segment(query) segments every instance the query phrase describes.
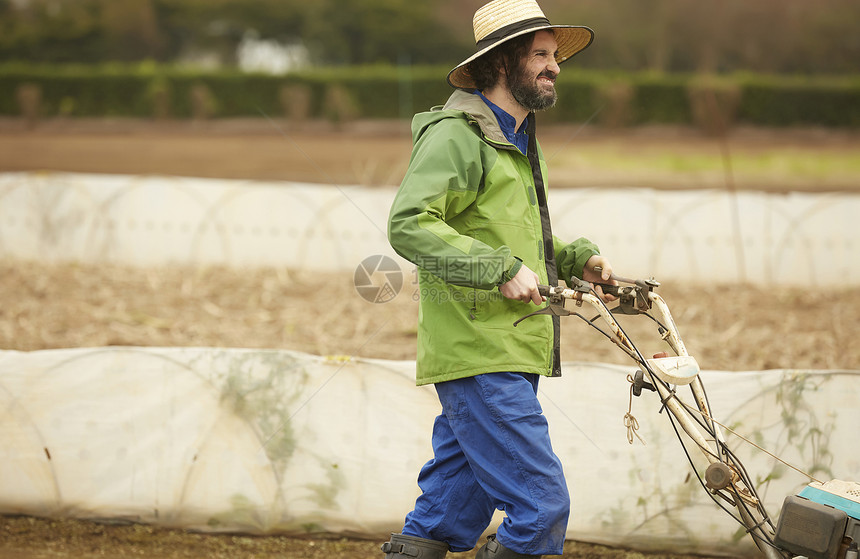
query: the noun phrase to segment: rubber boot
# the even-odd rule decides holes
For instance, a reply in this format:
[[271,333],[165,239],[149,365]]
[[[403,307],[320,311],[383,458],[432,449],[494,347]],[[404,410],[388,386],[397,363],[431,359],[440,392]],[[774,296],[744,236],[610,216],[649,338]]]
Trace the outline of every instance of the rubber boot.
[[488,538],[488,542],[477,551],[476,559],[541,559],[543,555],[529,555],[518,553],[507,548],[496,540],[495,535],[490,535]]
[[386,554],[384,559],[444,559],[450,547],[444,542],[400,534],[391,534],[390,540],[382,545],[381,549]]

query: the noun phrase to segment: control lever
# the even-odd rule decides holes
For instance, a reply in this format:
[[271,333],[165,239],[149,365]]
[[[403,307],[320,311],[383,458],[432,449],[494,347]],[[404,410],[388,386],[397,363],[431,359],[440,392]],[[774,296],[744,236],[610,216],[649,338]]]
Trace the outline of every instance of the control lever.
[[[521,322],[526,319],[537,315],[568,316],[574,313],[565,308],[565,300],[560,291],[557,294],[554,287],[543,285],[538,285],[539,294],[547,298],[548,305],[536,311],[530,313],[516,320],[512,325],[516,327]],[[581,284],[574,288],[576,291],[588,292],[591,285],[587,282],[581,282]]]

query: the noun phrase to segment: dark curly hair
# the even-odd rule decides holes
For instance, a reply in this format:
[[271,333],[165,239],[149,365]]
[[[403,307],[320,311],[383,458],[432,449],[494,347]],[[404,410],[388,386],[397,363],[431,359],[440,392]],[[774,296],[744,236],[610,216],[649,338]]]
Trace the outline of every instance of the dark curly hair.
[[507,41],[466,65],[465,71],[474,81],[477,89],[481,91],[493,87],[498,81],[502,68],[507,76],[511,75],[530,48],[534,40],[535,32],[531,32],[514,38]]

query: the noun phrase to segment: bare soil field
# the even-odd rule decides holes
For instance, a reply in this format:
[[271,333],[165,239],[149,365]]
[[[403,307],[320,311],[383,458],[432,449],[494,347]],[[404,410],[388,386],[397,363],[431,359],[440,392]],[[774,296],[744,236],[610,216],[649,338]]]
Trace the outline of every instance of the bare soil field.
[[[144,525],[131,525],[119,526],[72,520],[53,520],[24,517],[0,517],[0,559],[122,559],[133,557],[152,559],[381,559],[380,542],[336,537],[292,538],[277,536],[254,537],[232,534],[203,534],[156,528]],[[581,542],[567,541],[562,558],[572,559],[709,559],[703,556],[644,553]],[[474,552],[448,553],[448,559],[467,559],[474,556]]]
[[[415,359],[416,308],[410,284],[388,304],[370,304],[357,294],[350,274],[307,274],[284,269],[164,268],[144,270],[112,265],[48,264],[0,259],[0,349],[29,351],[50,348],[120,345],[151,346],[211,346],[291,349],[322,355],[342,355],[394,359]],[[1,121],[0,126],[0,172],[46,170],[133,174],[161,174],[359,184],[396,184],[409,156],[409,137],[402,125],[356,125],[348,130],[279,128],[267,122],[200,123],[50,122],[29,130],[19,121]],[[773,288],[742,285],[675,285],[665,280],[660,290],[673,312],[689,349],[705,369],[754,370],[777,368],[860,369],[860,346],[854,338],[860,319],[860,289]],[[157,559],[194,558],[379,559],[378,542],[326,537],[301,539],[276,536],[205,535],[138,525],[120,526],[81,521],[0,516],[0,558],[149,557]],[[671,165],[607,168],[566,155],[570,151],[593,156],[597,161],[658,160],[685,154],[722,161],[719,141],[687,130],[634,131],[624,134],[554,128],[543,145],[561,177],[554,185],[573,187],[599,183],[680,188],[725,185],[723,166],[672,170]],[[796,170],[735,173],[738,188],[857,190],[851,153],[860,153],[860,135],[847,133],[742,131],[730,138],[732,152],[806,159],[835,157],[843,162],[837,171],[818,172],[819,180],[798,179]],[[562,359],[627,363],[625,355],[573,317],[563,323]],[[563,557],[604,559],[683,556],[646,554],[569,541]],[[648,324],[629,322],[632,338],[653,334]],[[323,297],[314,290],[325,284]]]
[[[0,119],[0,172],[55,170],[81,172],[209,177],[262,180],[285,180],[343,185],[398,185],[408,162],[411,146],[408,122],[355,122],[336,127],[324,121],[298,124],[264,119],[215,120],[206,122],[60,119],[45,121],[32,128],[20,119]],[[691,128],[658,126],[616,130],[573,125],[552,125],[537,129],[549,167],[551,188],[575,188],[601,186],[644,187],[663,189],[722,188],[776,191],[860,191],[860,130],[737,128],[724,137],[711,137]]]
[[[178,268],[140,269],[113,265],[47,264],[0,260],[0,348],[29,351],[52,348],[113,346],[200,346],[291,349],[320,355],[347,355],[398,360],[414,359],[418,307],[412,296],[416,286],[407,284],[391,302],[374,304],[363,299],[354,288],[352,274],[314,274],[278,269]],[[667,281],[658,291],[668,303],[688,347],[705,369],[729,370],[804,369],[860,369],[860,346],[854,337],[860,320],[860,289],[769,288],[746,285],[679,286]],[[566,361],[592,361],[627,364],[631,361],[616,347],[576,318],[565,318],[562,328],[562,358]],[[623,316],[625,328],[634,340],[659,340],[649,320]]]

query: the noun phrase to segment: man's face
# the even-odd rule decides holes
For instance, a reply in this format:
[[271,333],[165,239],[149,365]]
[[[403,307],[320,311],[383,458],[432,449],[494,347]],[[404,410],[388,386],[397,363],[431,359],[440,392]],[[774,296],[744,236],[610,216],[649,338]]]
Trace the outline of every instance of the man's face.
[[531,48],[516,66],[508,80],[510,90],[515,100],[528,111],[538,111],[550,108],[556,103],[557,95],[554,84],[560,69],[556,61],[557,44],[553,32],[546,30],[536,32]]

